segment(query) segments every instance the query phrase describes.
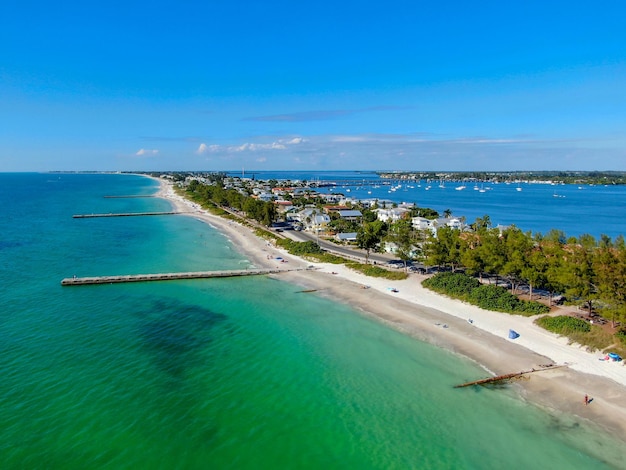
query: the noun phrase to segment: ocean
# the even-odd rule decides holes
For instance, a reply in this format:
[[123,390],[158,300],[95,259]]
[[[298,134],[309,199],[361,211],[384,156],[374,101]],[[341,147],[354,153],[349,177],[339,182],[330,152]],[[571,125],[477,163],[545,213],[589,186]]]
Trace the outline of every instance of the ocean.
[[343,305],[301,290],[283,281],[260,277],[61,287],[64,277],[242,268],[249,265],[226,238],[209,226],[187,216],[169,216],[73,219],[72,214],[170,210],[169,202],[156,198],[103,198],[107,195],[152,195],[158,187],[153,180],[130,174],[0,174],[0,280],[3,289],[0,298],[0,469],[283,469],[483,469],[518,468],[585,469],[618,468],[623,462],[623,447],[606,434],[578,418],[544,410],[523,401],[510,389],[454,389],[453,385],[486,375],[476,364],[396,331]]

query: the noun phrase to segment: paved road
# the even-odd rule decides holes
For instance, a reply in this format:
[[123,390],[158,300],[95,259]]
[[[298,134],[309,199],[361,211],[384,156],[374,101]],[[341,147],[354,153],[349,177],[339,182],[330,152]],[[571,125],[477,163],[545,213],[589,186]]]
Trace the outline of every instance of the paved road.
[[[321,248],[326,251],[337,254],[344,257],[357,259],[365,262],[366,255],[365,251],[357,248],[339,245],[321,239],[317,240],[313,234],[307,232],[287,230],[281,233],[291,239],[297,241],[317,241]],[[398,261],[398,258],[390,254],[370,253],[369,258],[370,262],[375,262],[379,264],[385,264],[391,261]]]
[[[366,258],[366,254],[364,250],[356,248],[338,245],[318,238],[309,232],[291,230],[287,230],[275,233],[279,236],[302,242],[307,241],[316,241],[323,250],[348,258],[356,259],[364,263]],[[374,253],[370,252],[369,260],[378,264],[386,264],[392,261],[401,262],[398,258],[390,254]],[[252,225],[268,231],[268,228],[250,219],[245,218],[243,214],[225,207],[221,207],[227,212],[239,218],[244,219]]]

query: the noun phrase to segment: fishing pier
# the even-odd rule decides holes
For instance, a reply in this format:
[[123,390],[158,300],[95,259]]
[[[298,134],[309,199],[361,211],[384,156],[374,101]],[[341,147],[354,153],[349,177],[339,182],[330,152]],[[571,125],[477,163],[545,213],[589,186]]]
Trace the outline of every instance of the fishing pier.
[[169,215],[190,214],[194,212],[185,212],[171,211],[169,212],[151,212],[129,213],[113,213],[91,214],[78,214],[71,216],[76,219],[89,218],[114,217],[120,217],[143,216],[158,216]]
[[303,270],[302,268],[286,269],[257,269],[235,270],[210,271],[147,274],[83,277],[78,277],[66,278],[61,281],[61,286],[74,286],[102,284],[159,281],[194,279],[221,278],[260,275],[278,274],[286,272]]

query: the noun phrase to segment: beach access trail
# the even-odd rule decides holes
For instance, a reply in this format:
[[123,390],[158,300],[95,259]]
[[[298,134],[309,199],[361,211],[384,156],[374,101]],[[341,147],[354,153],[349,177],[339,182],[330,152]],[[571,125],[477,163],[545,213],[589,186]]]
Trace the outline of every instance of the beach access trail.
[[[599,360],[602,353],[591,353],[533,324],[535,319],[485,310],[433,292],[421,286],[424,275],[410,274],[406,280],[394,281],[369,277],[341,265],[317,263],[295,257],[257,236],[247,227],[231,220],[222,218],[203,210],[196,204],[176,194],[170,181],[155,178],[161,185],[156,196],[168,199],[178,211],[193,211],[190,215],[207,223],[224,233],[238,250],[258,268],[283,268],[286,261],[293,268],[313,266],[317,268],[285,273],[280,278],[323,296],[342,302],[405,333],[474,360],[490,372],[497,375],[518,372],[551,364],[568,366],[544,371],[520,382],[520,392],[523,398],[547,409],[560,411],[579,416],[621,436],[626,436],[626,368],[623,364]],[[517,331],[521,336],[514,340],[508,338],[509,328]],[[594,399],[588,407],[584,403],[585,393]],[[468,382],[482,377],[468,377]]]

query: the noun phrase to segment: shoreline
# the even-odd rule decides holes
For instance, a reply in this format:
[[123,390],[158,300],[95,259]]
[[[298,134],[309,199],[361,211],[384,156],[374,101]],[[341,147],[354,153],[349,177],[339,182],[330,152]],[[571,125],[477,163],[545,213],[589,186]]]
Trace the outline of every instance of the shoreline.
[[[311,262],[293,256],[258,237],[248,228],[240,224],[209,213],[174,192],[171,182],[147,176],[159,182],[159,189],[155,196],[167,199],[176,210],[188,211],[190,207],[198,212],[188,215],[205,222],[225,235],[239,252],[245,255],[257,268],[271,268],[282,267],[275,257],[285,258],[290,267],[304,267],[312,265],[318,269],[280,274],[278,278],[310,290],[315,290],[317,294],[348,305],[365,315],[374,318],[399,331],[469,359],[486,369],[490,373],[498,375],[537,368],[545,364],[565,365],[569,366],[532,374],[531,380],[518,381],[513,385],[520,398],[551,413],[572,415],[625,441],[626,427],[626,371],[625,363],[600,362],[601,353],[589,353],[575,345],[568,345],[567,340],[544,330],[533,323],[535,319],[488,311],[435,293],[420,286],[424,276],[412,273],[407,280],[393,281],[368,277],[349,269],[345,266]],[[507,339],[509,327],[522,335],[516,340]],[[594,399],[588,407],[584,403],[585,394]],[[395,287],[398,292],[390,292],[389,287]],[[482,377],[467,377],[470,381]]]

